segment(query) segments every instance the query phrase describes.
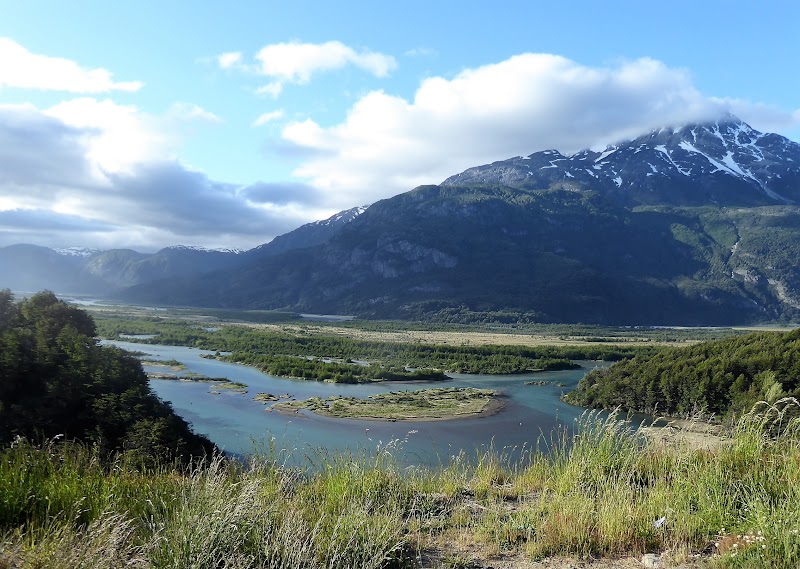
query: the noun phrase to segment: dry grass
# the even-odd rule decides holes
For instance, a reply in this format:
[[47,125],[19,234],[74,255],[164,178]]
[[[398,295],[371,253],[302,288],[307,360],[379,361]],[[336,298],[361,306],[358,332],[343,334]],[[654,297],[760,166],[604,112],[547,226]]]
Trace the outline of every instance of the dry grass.
[[218,457],[201,467],[186,471],[167,466],[145,473],[121,457],[110,463],[100,461],[92,448],[58,442],[34,445],[21,441],[0,454],[0,567],[117,567],[334,568],[491,567],[500,568],[633,567],[645,552],[658,552],[669,565],[794,569],[800,565],[800,404],[786,398],[774,404],[762,404],[736,426],[726,444],[707,450],[683,443],[656,444],[616,418],[585,414],[573,434],[556,432],[548,443],[549,453],[531,452],[518,460],[490,450],[474,457],[456,456],[438,468],[399,468],[392,458],[397,442],[355,455],[329,455],[322,452],[315,458],[316,470],[285,469],[286,452],[277,446],[246,465]]
[[264,324],[238,323],[258,329],[294,334],[323,335],[334,335],[362,341],[374,341],[378,342],[440,344],[458,346],[506,345],[535,347],[542,346],[584,346],[588,347],[641,345],[678,347],[696,342],[694,340],[661,342],[642,337],[634,337],[616,338],[607,342],[582,340],[578,337],[564,337],[552,335],[483,332],[467,331],[426,331],[422,330],[378,331],[344,327],[301,324]]

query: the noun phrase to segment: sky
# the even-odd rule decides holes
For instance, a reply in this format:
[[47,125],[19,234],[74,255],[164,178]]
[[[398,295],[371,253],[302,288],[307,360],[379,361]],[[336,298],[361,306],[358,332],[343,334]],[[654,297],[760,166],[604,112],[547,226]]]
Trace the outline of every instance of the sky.
[[0,246],[26,242],[49,247],[131,248],[148,253],[170,245],[249,249],[308,222],[442,180],[471,166],[554,148],[565,154],[633,138],[652,129],[709,119],[731,111],[755,128],[800,141],[800,3],[790,0],[756,3],[749,0],[598,1],[353,1],[153,2],[0,0]]

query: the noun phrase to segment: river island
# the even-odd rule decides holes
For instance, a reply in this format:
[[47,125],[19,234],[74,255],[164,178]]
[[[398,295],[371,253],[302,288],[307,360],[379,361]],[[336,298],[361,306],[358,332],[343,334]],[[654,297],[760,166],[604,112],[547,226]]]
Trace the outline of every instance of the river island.
[[366,398],[335,396],[324,399],[315,396],[305,400],[281,402],[273,405],[268,409],[288,413],[298,413],[303,409],[319,415],[338,418],[395,421],[411,420],[416,421],[435,421],[486,416],[499,412],[504,406],[496,391],[489,389],[484,389],[457,387],[448,387],[384,393],[371,395]]

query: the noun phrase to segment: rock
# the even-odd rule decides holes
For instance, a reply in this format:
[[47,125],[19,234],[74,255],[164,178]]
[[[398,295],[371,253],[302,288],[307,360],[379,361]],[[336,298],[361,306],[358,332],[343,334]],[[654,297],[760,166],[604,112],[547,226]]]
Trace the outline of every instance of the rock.
[[645,568],[652,569],[661,569],[664,567],[662,563],[660,555],[652,553],[648,553],[643,556],[642,560],[642,564]]

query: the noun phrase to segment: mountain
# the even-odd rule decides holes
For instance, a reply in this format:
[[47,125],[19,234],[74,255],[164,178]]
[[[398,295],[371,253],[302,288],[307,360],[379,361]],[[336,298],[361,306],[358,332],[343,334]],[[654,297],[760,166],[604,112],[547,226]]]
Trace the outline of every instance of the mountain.
[[187,247],[170,247],[153,254],[146,254],[126,249],[119,249],[106,251],[80,248],[52,249],[31,245],[21,244],[0,248],[0,288],[27,291],[50,289],[63,293],[103,295],[119,289],[159,279],[184,275],[196,275],[205,272],[229,268],[238,265],[238,253],[230,251],[216,251]]
[[0,248],[0,289],[5,288],[21,291],[35,291],[47,288],[53,288],[57,283],[60,292],[69,293],[97,294],[107,289],[103,281],[81,271],[87,256],[70,252],[59,252],[49,248],[25,244],[20,244]]
[[247,262],[322,243],[334,236],[339,230],[366,210],[364,206],[349,209],[324,220],[306,224],[265,244],[248,251],[233,249],[213,250],[200,247],[180,246],[167,247],[153,254],[142,253],[127,249],[100,250],[77,247],[55,249],[23,244],[0,248],[0,288],[27,291],[51,289],[61,293],[102,295],[113,294],[124,288],[160,280],[179,277],[196,277],[207,272],[232,270]]
[[541,189],[556,186],[577,189],[593,189],[601,192],[615,203],[626,206],[647,205],[699,206],[706,205],[729,206],[753,206],[779,204],[794,204],[800,202],[800,159],[798,144],[776,134],[762,134],[729,114],[725,119],[703,124],[694,124],[676,128],[662,128],[631,141],[612,146],[601,152],[586,150],[566,157],[554,149],[469,169],[444,181],[445,186],[501,185],[523,189]]
[[718,121],[659,130],[599,152],[585,151],[566,156],[552,150],[469,169],[435,186],[424,186],[372,205],[323,242],[285,252],[250,259],[234,271],[207,275],[202,282],[186,278],[130,288],[128,298],[144,302],[249,308],[286,308],[314,312],[355,314],[368,317],[465,319],[491,311],[489,318],[620,324],[729,324],[797,318],[800,313],[800,208],[800,145],[777,135],[760,133],[730,115]]
[[87,273],[108,283],[113,289],[131,286],[164,278],[183,276],[196,276],[210,271],[230,269],[240,264],[240,252],[235,250],[211,250],[197,247],[175,246],[162,249],[154,254],[144,254],[129,250],[113,250],[97,253],[86,260],[83,270]]
[[255,258],[264,258],[280,254],[290,250],[301,249],[321,244],[329,240],[345,226],[365,211],[370,206],[359,206],[338,213],[327,219],[306,224],[283,235],[275,237],[272,241],[254,248],[246,252],[245,256],[250,259]]

